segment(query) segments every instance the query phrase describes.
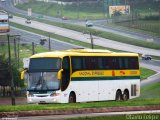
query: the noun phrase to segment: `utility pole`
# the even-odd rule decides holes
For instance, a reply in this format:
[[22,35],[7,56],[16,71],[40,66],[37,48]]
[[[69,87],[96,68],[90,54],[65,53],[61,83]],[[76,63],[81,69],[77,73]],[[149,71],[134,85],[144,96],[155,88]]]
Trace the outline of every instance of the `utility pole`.
[[61,1],[61,19],[63,16],[63,7],[62,0]]
[[48,43],[49,47],[48,45],[49,51],[51,51],[51,44],[50,37],[50,33],[48,33],[49,35],[49,41],[48,39],[49,45]]
[[77,0],[77,19],[79,19],[79,10],[80,4],[79,0]]
[[11,35],[7,34],[8,42],[8,58],[9,56],[8,61],[9,65],[9,69],[11,80],[11,101],[12,105],[15,105],[15,101],[14,88],[14,84],[13,75],[11,62],[11,58],[10,45],[10,36]]
[[14,50],[15,62],[17,66],[17,50],[16,43],[16,39],[14,37]]
[[93,39],[91,31],[90,34],[91,44],[91,48],[94,49],[93,43]]
[[32,43],[32,55],[34,55],[35,54],[34,43],[33,41]]
[[19,67],[19,50],[20,38],[18,38],[18,54],[17,55],[18,59],[17,63],[18,61],[18,69]]

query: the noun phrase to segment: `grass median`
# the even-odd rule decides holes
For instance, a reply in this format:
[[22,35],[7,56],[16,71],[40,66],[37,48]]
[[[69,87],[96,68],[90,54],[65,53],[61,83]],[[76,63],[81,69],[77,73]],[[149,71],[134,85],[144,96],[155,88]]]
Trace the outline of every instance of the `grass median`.
[[155,74],[156,74],[156,72],[146,68],[140,68],[141,74],[141,78],[139,79],[143,80],[149,77],[150,76],[151,76]]

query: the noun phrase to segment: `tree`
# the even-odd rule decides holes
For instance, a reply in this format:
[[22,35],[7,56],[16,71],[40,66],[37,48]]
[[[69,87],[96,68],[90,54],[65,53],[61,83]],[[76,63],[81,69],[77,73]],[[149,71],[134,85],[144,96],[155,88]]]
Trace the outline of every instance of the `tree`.
[[2,94],[3,92],[3,96],[5,96],[6,92],[5,88],[6,86],[10,86],[10,78],[11,78],[9,73],[8,64],[8,63],[5,59],[5,55],[0,55],[0,86],[2,86],[3,90]]
[[[11,84],[11,79],[9,67],[8,61],[9,60],[5,59],[5,55],[3,54],[4,55],[0,55],[0,85],[3,89],[2,95],[5,96],[6,96],[6,91],[5,87],[7,86],[10,86]],[[18,69],[15,65],[12,65],[13,76],[14,84],[15,89],[17,87],[22,87],[24,86],[24,82],[20,80],[20,75]]]

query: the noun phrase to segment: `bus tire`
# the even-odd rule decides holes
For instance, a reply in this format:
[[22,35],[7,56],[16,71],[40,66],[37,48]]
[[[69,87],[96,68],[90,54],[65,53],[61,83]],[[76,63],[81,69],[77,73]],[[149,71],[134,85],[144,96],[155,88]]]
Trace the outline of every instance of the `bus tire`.
[[74,92],[71,92],[69,96],[69,103],[76,103],[76,96]]
[[120,90],[119,89],[116,93],[116,101],[118,101],[122,100],[122,94]]
[[124,101],[127,101],[129,98],[129,94],[128,90],[125,90],[122,97]]

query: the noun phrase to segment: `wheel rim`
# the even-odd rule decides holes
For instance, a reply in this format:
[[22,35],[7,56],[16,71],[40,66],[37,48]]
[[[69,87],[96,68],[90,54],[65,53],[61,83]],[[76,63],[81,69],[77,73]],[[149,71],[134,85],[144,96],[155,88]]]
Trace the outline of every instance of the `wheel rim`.
[[127,100],[127,95],[125,93],[123,96],[123,100]]
[[126,100],[124,101],[128,100],[128,95],[129,94],[125,93],[123,95],[123,100]]
[[72,95],[70,95],[69,99],[69,103],[75,103],[76,101],[75,102],[75,97]]
[[117,102],[118,101],[121,100],[121,93],[119,92],[117,92],[116,97]]

